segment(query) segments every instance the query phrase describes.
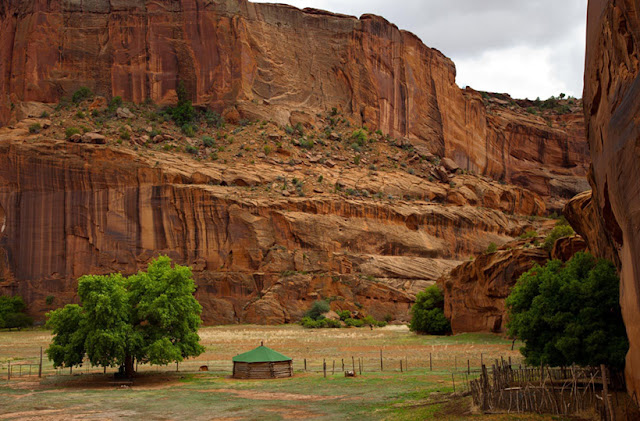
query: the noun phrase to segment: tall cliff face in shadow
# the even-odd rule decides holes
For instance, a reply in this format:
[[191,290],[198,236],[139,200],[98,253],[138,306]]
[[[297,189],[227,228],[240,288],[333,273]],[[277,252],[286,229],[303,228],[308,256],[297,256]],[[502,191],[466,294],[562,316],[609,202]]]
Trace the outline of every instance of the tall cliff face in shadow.
[[640,0],[590,0],[588,12],[587,53],[585,76],[584,105],[587,128],[587,135],[593,163],[590,178],[593,188],[593,196],[581,195],[568,206],[568,212],[578,230],[582,231],[592,250],[601,256],[613,259],[619,267],[621,279],[621,307],[630,342],[626,368],[629,391],[640,393],[640,167],[640,126],[638,119],[640,110]]
[[525,186],[546,197],[559,194],[566,198],[583,190],[587,159],[581,121],[569,118],[554,122],[510,112],[489,112],[481,95],[473,90],[460,90],[455,83],[456,70],[453,62],[437,50],[426,47],[419,38],[374,15],[364,15],[359,19],[312,9],[301,10],[285,5],[255,4],[242,0],[209,1],[201,0],[160,1],[118,0],[55,0],[27,1],[11,0],[0,6],[1,33],[0,38],[0,123],[10,121],[12,104],[21,101],[54,102],[83,85],[106,97],[119,96],[138,103],[149,99],[159,104],[175,103],[177,82],[183,80],[195,103],[205,105],[231,116],[271,119],[283,125],[301,121],[313,124],[316,114],[337,106],[361,124],[426,147],[438,155],[451,157],[464,169]]

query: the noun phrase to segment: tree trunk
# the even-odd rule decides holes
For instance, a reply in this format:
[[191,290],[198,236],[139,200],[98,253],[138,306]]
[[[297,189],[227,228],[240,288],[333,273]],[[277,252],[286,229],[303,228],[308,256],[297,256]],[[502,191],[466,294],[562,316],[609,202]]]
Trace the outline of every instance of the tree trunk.
[[128,379],[133,377],[135,373],[134,366],[134,358],[130,355],[126,355],[125,358],[124,366],[125,370],[125,375]]

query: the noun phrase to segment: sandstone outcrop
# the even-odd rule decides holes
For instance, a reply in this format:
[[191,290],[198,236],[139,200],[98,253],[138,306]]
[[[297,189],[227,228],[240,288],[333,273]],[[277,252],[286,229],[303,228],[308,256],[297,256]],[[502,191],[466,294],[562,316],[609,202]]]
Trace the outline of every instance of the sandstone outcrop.
[[534,245],[542,242],[544,238],[517,240],[503,245],[497,252],[480,254],[474,260],[466,262],[457,267],[438,281],[443,287],[445,296],[445,316],[450,320],[453,333],[474,332],[504,332],[506,328],[506,318],[505,301],[520,276],[536,264],[543,265],[551,258],[567,261],[577,252],[585,250],[587,244],[578,236],[559,238],[554,245],[551,255],[545,250]]
[[584,96],[584,110],[587,123],[587,134],[592,160],[590,179],[593,189],[592,202],[584,215],[584,221],[577,226],[577,231],[587,231],[585,236],[601,256],[608,257],[615,255],[614,259],[620,271],[621,283],[621,307],[630,343],[626,364],[627,385],[630,393],[640,393],[640,182],[640,141],[640,125],[638,121],[640,110],[640,2],[636,0],[590,0],[588,12],[587,47]]
[[375,15],[352,17],[311,9],[300,10],[286,5],[255,4],[242,0],[164,0],[149,2],[134,0],[60,0],[31,2],[12,0],[0,4],[0,123],[11,120],[11,110],[26,101],[56,102],[82,85],[108,98],[116,96],[138,103],[149,99],[159,104],[175,103],[177,83],[182,80],[195,103],[213,108],[235,123],[242,118],[270,120],[283,124],[317,125],[317,114],[336,107],[358,126],[364,125],[425,148],[428,153],[450,158],[459,168],[529,188],[547,199],[549,207],[558,210],[563,203],[558,202],[584,190],[588,151],[584,141],[582,116],[574,113],[539,116],[522,111],[514,101],[499,100],[499,107],[472,89],[460,90],[455,83],[456,70],[453,62],[437,50],[426,47],[418,38]]
[[[1,235],[0,291],[20,294],[25,298],[33,315],[40,316],[52,307],[45,302],[48,296],[55,297],[54,306],[75,300],[75,280],[86,273],[134,272],[144,267],[153,256],[164,253],[178,262],[193,267],[197,284],[197,297],[204,307],[203,318],[206,323],[265,322],[282,323],[296,320],[316,298],[342,297],[332,302],[335,308],[359,309],[382,319],[388,315],[406,321],[413,296],[461,261],[485,249],[490,241],[503,244],[532,226],[528,213],[544,212],[544,204],[532,192],[468,176],[456,176],[457,186],[442,186],[405,173],[385,172],[383,177],[364,176],[368,170],[354,167],[328,168],[320,163],[296,166],[242,161],[227,163],[205,162],[156,149],[149,153],[130,148],[49,140],[28,133],[22,122],[13,129],[0,129],[0,217],[3,226]],[[329,192],[284,198],[277,192],[286,180],[308,180],[307,171],[315,164],[312,181],[322,174],[324,184],[392,192],[403,198],[418,190],[425,200],[406,200],[357,197],[348,198]],[[462,205],[447,202],[447,189],[458,190],[465,188],[470,196],[476,190],[484,195]],[[442,203],[426,201],[437,196]]]
[[504,301],[510,293],[518,278],[535,264],[544,264],[550,256],[544,249],[528,249],[502,250],[495,253],[478,255],[473,261],[466,262],[452,270],[443,282],[445,295],[445,315],[451,322],[453,333],[472,332],[503,332],[505,328],[505,312]]

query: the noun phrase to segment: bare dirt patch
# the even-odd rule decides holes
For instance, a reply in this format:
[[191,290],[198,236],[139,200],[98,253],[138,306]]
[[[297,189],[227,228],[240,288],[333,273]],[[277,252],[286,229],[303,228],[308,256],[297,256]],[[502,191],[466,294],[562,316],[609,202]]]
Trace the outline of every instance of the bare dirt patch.
[[197,390],[200,392],[223,393],[228,393],[245,399],[260,400],[272,400],[295,401],[303,401],[307,402],[312,401],[328,401],[343,400],[348,397],[343,395],[341,396],[328,396],[308,395],[287,393],[275,392],[266,392],[250,390],[220,389],[211,389]]

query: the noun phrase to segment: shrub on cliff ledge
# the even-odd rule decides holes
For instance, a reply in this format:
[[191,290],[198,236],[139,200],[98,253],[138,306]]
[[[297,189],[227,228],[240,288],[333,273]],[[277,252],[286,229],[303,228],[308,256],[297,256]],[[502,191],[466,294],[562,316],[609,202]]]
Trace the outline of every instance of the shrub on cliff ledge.
[[451,328],[450,323],[444,315],[444,296],[437,284],[429,287],[424,291],[417,294],[415,303],[411,309],[412,318],[409,326],[411,331],[422,334],[443,335],[451,332]]
[[550,252],[552,250],[555,243],[559,238],[568,237],[576,234],[571,226],[560,223],[558,223],[551,232],[545,239],[543,246],[544,249]]
[[525,345],[521,350],[528,363],[535,366],[542,364],[565,366],[573,364],[596,366],[603,363],[618,368],[623,368],[628,342],[619,304],[619,279],[612,263],[604,260],[596,261],[589,253],[578,253],[565,265],[557,260],[550,261],[543,268],[537,265],[522,275],[506,301],[509,318],[508,328],[511,335],[524,341]]
[[202,308],[193,295],[195,287],[190,268],[177,265],[172,267],[169,257],[160,257],[149,264],[147,272],[140,272],[127,278],[119,274],[82,276],[78,283],[78,294],[82,305],[69,305],[48,313],[47,327],[52,328],[54,337],[47,353],[55,367],[68,367],[82,364],[85,353],[94,366],[120,366],[127,376],[132,376],[135,361],[165,364],[201,354],[205,349],[199,344],[198,328],[201,323],[200,315]]

